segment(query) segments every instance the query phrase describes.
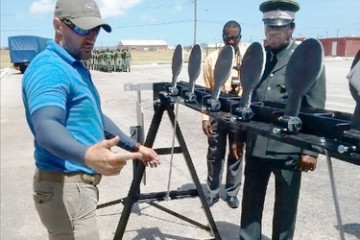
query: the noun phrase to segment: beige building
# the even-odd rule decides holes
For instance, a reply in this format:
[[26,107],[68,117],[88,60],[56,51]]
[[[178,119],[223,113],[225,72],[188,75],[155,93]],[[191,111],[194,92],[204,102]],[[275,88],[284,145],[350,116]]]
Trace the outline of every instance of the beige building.
[[166,42],[162,40],[121,40],[117,46],[117,47],[122,49],[124,48],[128,48],[131,52],[132,50],[141,51],[150,51],[167,50],[168,48],[168,46]]

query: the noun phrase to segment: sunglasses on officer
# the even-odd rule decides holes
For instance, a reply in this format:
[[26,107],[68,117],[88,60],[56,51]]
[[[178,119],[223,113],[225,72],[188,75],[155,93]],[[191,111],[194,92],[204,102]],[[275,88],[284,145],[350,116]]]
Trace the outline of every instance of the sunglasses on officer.
[[223,41],[227,42],[231,40],[235,41],[239,41],[241,38],[241,34],[237,35],[228,35],[224,34],[222,35],[223,37]]
[[89,30],[85,30],[78,27],[74,24],[68,19],[62,19],[61,21],[65,24],[76,33],[82,36],[86,36],[93,32],[96,37],[99,34],[101,26]]

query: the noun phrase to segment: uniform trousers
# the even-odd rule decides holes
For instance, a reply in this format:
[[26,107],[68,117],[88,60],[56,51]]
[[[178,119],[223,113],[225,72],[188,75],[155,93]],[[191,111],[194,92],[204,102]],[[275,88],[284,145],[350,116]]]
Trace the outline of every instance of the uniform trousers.
[[246,158],[246,163],[244,172],[245,176],[242,200],[242,208],[240,230],[240,240],[261,240],[261,224],[265,198],[268,182],[272,172],[275,176],[275,202],[274,207],[272,240],[288,240],[293,238],[295,228],[297,208],[301,181],[301,171],[296,170],[294,164],[285,164],[289,161],[282,160],[266,159],[251,157],[247,151]]
[[34,192],[33,197],[37,211],[43,224],[46,228],[48,232],[48,238],[51,240],[69,240],[73,239],[80,240],[99,240],[100,238],[96,220],[96,209],[99,197],[97,186],[83,182],[58,182],[42,180],[36,173],[33,182],[33,188]]
[[[229,125],[223,122],[213,118],[210,120],[213,133],[208,139],[207,165],[208,167],[207,183],[209,196],[215,198],[219,198],[220,186],[225,158],[227,142],[227,137],[230,143],[231,142],[236,140],[236,129],[231,128]],[[227,158],[226,177],[225,189],[227,196],[232,197],[237,195],[239,191],[241,186],[242,176],[242,166],[241,161],[236,159],[229,153]]]

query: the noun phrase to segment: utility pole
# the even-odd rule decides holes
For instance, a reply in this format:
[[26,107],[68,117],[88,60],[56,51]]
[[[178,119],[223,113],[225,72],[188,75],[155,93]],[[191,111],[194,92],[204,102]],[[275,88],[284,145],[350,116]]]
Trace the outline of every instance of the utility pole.
[[196,43],[196,39],[197,25],[197,0],[193,0],[194,2],[194,40],[193,45],[197,44]]

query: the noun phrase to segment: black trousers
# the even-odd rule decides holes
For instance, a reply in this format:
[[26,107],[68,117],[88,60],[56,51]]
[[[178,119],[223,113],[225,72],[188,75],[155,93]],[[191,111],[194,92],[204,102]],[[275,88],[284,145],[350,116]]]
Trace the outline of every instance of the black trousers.
[[242,200],[242,209],[240,229],[240,240],[261,240],[261,224],[265,198],[268,182],[272,172],[275,177],[275,200],[273,220],[273,225],[272,240],[288,240],[293,238],[295,229],[297,209],[301,179],[301,172],[293,168],[282,166],[285,161],[256,158],[249,156],[251,154],[246,154],[246,163],[244,172],[245,176],[244,186]]
[[[229,141],[235,141],[236,131],[228,125],[216,119],[210,119],[213,133],[208,139],[208,148],[207,157],[208,175],[207,180],[208,190],[208,194],[213,197],[219,197],[220,186],[225,158],[227,142],[227,138]],[[237,196],[241,186],[242,176],[242,166],[241,162],[243,162],[233,158],[229,152],[228,154],[226,170],[226,176],[225,191],[228,196]]]

